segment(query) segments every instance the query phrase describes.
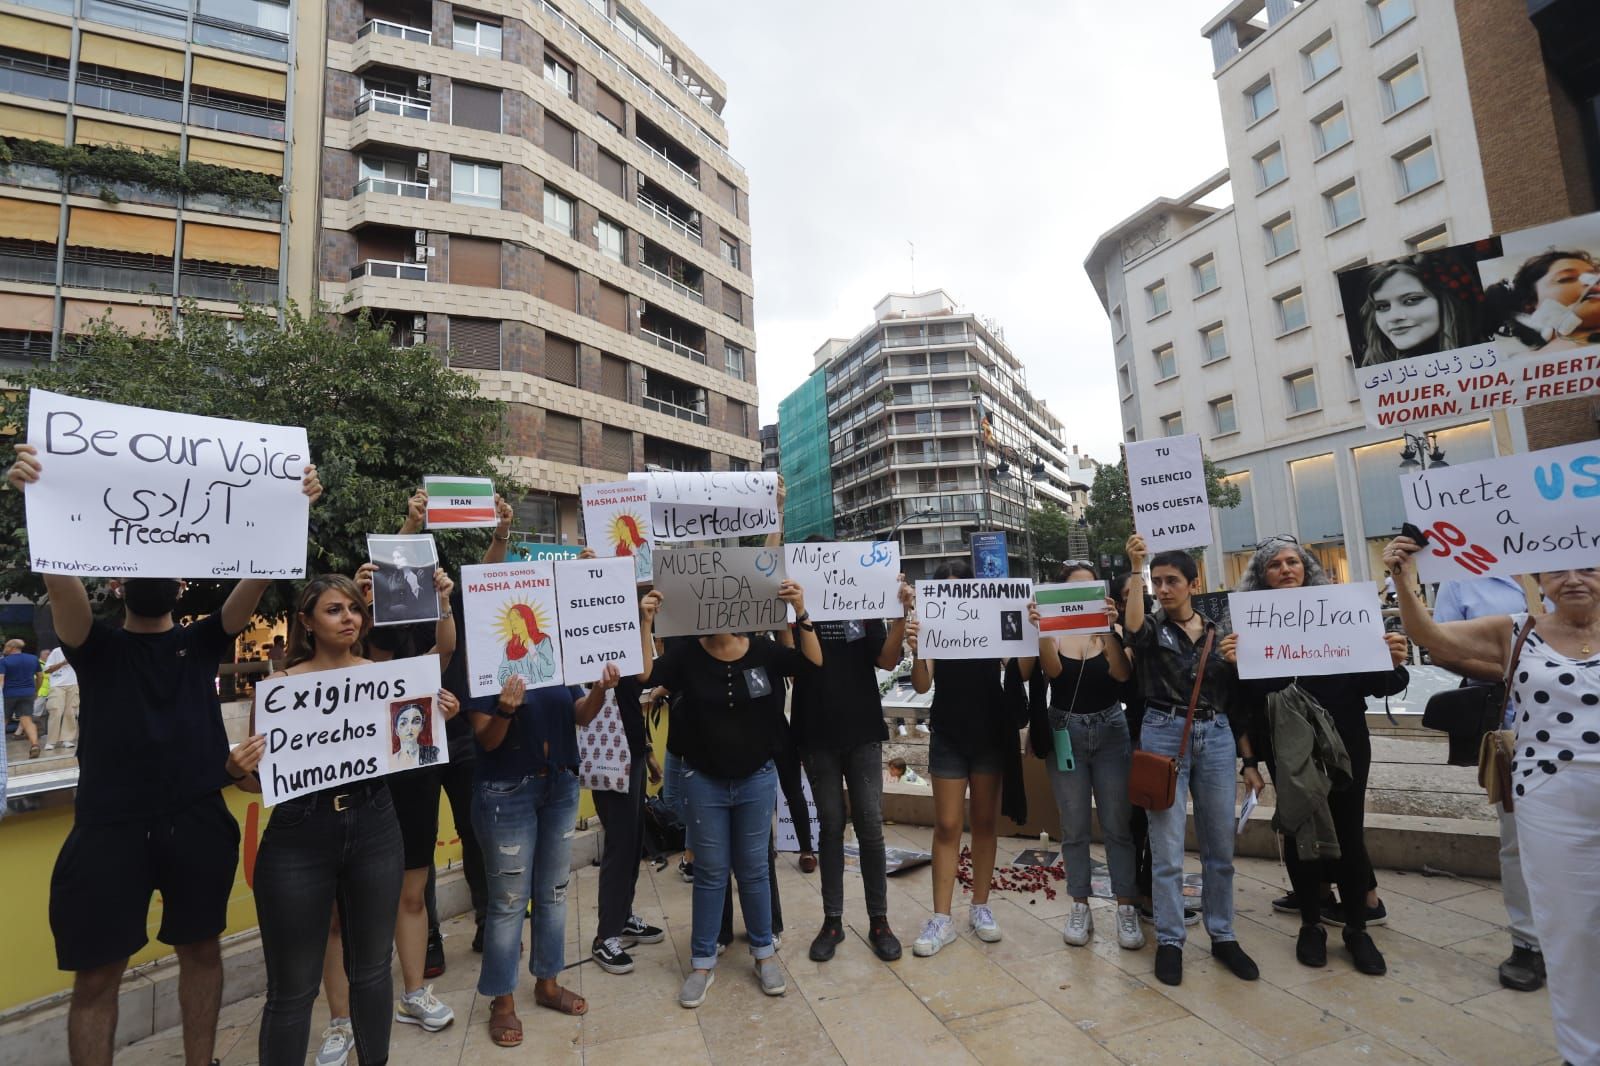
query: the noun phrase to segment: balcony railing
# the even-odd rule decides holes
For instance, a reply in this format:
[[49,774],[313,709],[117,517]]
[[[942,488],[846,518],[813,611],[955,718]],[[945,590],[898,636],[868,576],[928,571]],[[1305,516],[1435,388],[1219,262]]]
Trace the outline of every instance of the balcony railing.
[[416,281],[428,281],[428,266],[424,264],[377,260],[365,260],[351,268],[351,279],[363,277]]
[[654,201],[644,194],[640,192],[637,196],[637,204],[652,214],[667,225],[697,243],[702,243],[702,234],[700,228],[677,218],[670,210]]
[[56,282],[56,249],[54,245],[39,244],[31,247],[21,242],[6,242],[6,247],[0,247],[0,281],[51,284]]
[[696,362],[704,364],[708,361],[705,353],[673,339],[645,328],[641,328],[640,332],[643,337],[651,341],[660,347],[691,359]]
[[915,347],[930,347],[944,345],[969,343],[973,338],[970,334],[964,333],[908,337],[886,336],[883,342],[884,348]]
[[659,270],[641,261],[638,265],[640,270],[679,293],[699,303],[704,303],[703,293],[673,278]]
[[64,262],[62,281],[63,286],[130,292],[155,292],[169,296],[173,290],[173,274],[171,261],[163,257],[135,254],[128,254],[91,249],[68,248]]
[[431,120],[431,103],[417,98],[388,92],[381,90],[366,90],[359,96],[353,114],[359,115],[369,111],[426,121]]
[[361,179],[355,186],[354,195],[360,195],[369,193],[427,200],[430,192],[428,184],[420,182],[373,177]]
[[379,19],[371,19],[358,30],[358,38],[373,34],[401,39],[410,42],[431,45],[432,41],[431,31]]
[[700,182],[698,178],[676,163],[662,151],[651,144],[643,138],[636,135],[636,141],[657,159],[663,163],[682,179],[696,188],[700,188]]
[[646,409],[655,411],[700,425],[709,425],[708,415],[696,409],[679,405],[669,401],[646,395],[642,400],[642,404]]

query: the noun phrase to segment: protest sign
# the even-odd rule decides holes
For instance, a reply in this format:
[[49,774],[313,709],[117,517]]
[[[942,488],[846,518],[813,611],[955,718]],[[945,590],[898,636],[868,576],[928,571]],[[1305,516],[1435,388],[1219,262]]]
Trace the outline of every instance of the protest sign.
[[920,623],[919,656],[929,659],[963,659],[1037,656],[1039,628],[1029,621],[1028,608],[1033,599],[1033,583],[1028,580],[971,580],[924,580],[917,584],[917,606]]
[[1127,475],[1136,531],[1142,536],[1150,553],[1208,546],[1212,540],[1211,521],[1201,443],[1197,434],[1178,436],[1125,444]]
[[1476,413],[1555,400],[1600,394],[1600,346],[1520,354],[1506,351],[1503,343],[1489,343],[1440,355],[1427,355],[1357,370],[1357,383],[1366,423],[1376,429],[1456,419]]
[[1221,592],[1192,593],[1190,602],[1193,609],[1216,625],[1220,637],[1232,632],[1232,623],[1228,607],[1228,592]]
[[509,678],[520,675],[528,689],[564,684],[557,615],[557,594],[552,561],[470,565],[462,568],[464,626],[470,696],[497,694]]
[[300,484],[310,458],[305,430],[145,409],[70,397],[36,388],[30,392],[28,442],[36,447],[43,476],[24,493],[31,570],[88,577],[297,578],[304,577],[309,506]]
[[1389,671],[1393,664],[1386,644],[1377,586],[1373,581],[1229,594],[1229,610],[1237,635],[1237,667],[1240,678],[1326,675]]
[[1600,440],[1459,465],[1439,466],[1400,479],[1407,520],[1428,534],[1428,546],[1416,556],[1420,580],[1431,582],[1497,575],[1516,576],[1540,571],[1600,566]]
[[498,524],[492,479],[481,478],[428,476],[423,479],[423,486],[428,496],[426,515],[426,529],[493,528]]
[[787,605],[776,595],[783,575],[781,552],[777,549],[743,548],[662,549],[656,553],[654,587],[664,595],[653,629],[657,636],[700,635],[724,632],[742,633],[780,629],[787,623]]
[[615,664],[623,675],[638,674],[643,668],[637,598],[633,562],[625,557],[556,562],[554,568],[558,597],[557,610],[563,677],[566,684],[585,684],[600,679],[605,665]]
[[579,545],[534,542],[530,541],[515,541],[510,544],[507,554],[507,561],[555,561],[575,558],[582,553],[583,547]]
[[1002,578],[1009,577],[1009,564],[1006,533],[1001,532],[974,532],[971,536],[970,543],[973,572],[976,578]]
[[[777,817],[774,849],[780,852],[799,852],[801,849],[793,813],[789,806],[787,794],[780,788],[777,795],[776,806]],[[820,840],[820,821],[808,778],[801,774],[801,781],[813,850]]]
[[891,541],[870,542],[818,542],[785,545],[785,575],[799,584],[804,592],[806,607],[813,620],[820,622],[886,618],[902,614],[897,600],[900,571],[898,545]]
[[1054,633],[1067,632],[1090,633],[1107,632],[1110,628],[1110,621],[1106,606],[1107,588],[1104,580],[1035,585],[1035,599],[1039,608],[1041,632]]
[[438,656],[426,655],[340,669],[286,676],[257,682],[255,697],[255,730],[268,738],[266,752],[258,769],[265,806],[315,791],[450,761],[444,718],[438,703],[440,672]]
[[629,557],[634,559],[636,584],[652,581],[653,546],[649,517],[650,507],[646,485],[638,480],[612,483],[584,485],[581,490],[582,509],[586,543],[600,557]]
[[644,481],[650,506],[651,537],[655,542],[700,540],[768,533],[781,528],[781,513],[777,500],[777,473],[773,471],[713,472],[654,471],[630,474],[630,480]]
[[435,579],[438,558],[432,534],[408,535],[384,535],[368,534],[369,559],[378,567],[373,579],[373,625],[378,626],[408,624],[417,622],[438,621],[441,611]]

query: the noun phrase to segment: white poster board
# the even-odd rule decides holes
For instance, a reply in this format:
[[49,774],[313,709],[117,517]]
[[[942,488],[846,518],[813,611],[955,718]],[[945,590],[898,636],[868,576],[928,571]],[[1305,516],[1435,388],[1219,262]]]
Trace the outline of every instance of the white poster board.
[[1196,433],[1125,444],[1127,473],[1136,531],[1143,537],[1149,553],[1209,546],[1212,541],[1211,519],[1200,438]]
[[259,681],[255,692],[255,729],[267,737],[267,750],[258,769],[265,807],[307,793],[450,761],[444,718],[438,703],[440,673],[438,656],[426,655],[335,670],[314,672]]
[[476,477],[426,476],[423,480],[423,487],[428,496],[425,526],[430,529],[494,528],[499,524],[492,479]]
[[564,684],[558,623],[557,600],[553,561],[470,565],[462,568],[464,626],[470,696],[476,697],[498,693],[512,675],[520,676],[528,689]]
[[1433,467],[1424,472],[1400,478],[1407,520],[1428,534],[1428,546],[1416,556],[1419,576],[1425,583],[1492,575],[1517,576],[1541,571],[1600,566],[1600,440],[1465,464]]
[[1241,679],[1380,672],[1392,669],[1393,664],[1385,639],[1378,588],[1372,581],[1229,594],[1229,609],[1237,639],[1237,669]]
[[71,397],[36,388],[30,392],[28,442],[37,448],[42,477],[24,493],[32,571],[90,577],[299,578],[305,575],[309,504],[300,486],[310,456],[305,430],[145,409]]
[[615,664],[623,675],[638,674],[643,668],[638,607],[633,560],[626,558],[559,561],[553,564],[558,598],[557,615],[564,684],[586,684],[600,679],[606,665]]
[[656,554],[654,588],[664,596],[654,622],[654,634],[660,637],[768,631],[787,625],[787,605],[777,595],[783,575],[781,549],[758,548],[663,549]]
[[[780,787],[777,791],[776,810],[777,821],[774,848],[780,852],[797,852],[801,850],[793,814],[784,791]],[[810,828],[810,838],[815,849],[820,840],[820,823],[816,805],[807,776],[800,775]]]
[[630,474],[630,480],[643,480],[648,493],[652,536],[656,542],[705,540],[767,533],[781,529],[781,514],[777,501],[777,473],[772,471],[718,471],[696,472],[654,471]]
[[1600,346],[1547,352],[1514,352],[1499,340],[1438,354],[1426,355],[1368,366],[1355,371],[1366,425],[1382,429],[1463,419],[1489,411],[1600,394]]
[[815,621],[841,621],[898,617],[901,613],[898,598],[900,567],[898,544],[892,541],[798,543],[785,545],[785,576],[802,586],[807,611]]
[[633,561],[636,584],[652,581],[653,539],[651,535],[650,507],[646,485],[638,480],[584,485],[581,490],[585,543],[600,557],[630,557]]
[[1082,581],[1053,584],[1039,584],[1035,586],[1035,597],[1040,616],[1040,631],[1047,633],[1063,633],[1072,632],[1084,634],[1110,632],[1111,623],[1106,605],[1107,583],[1103,581]]
[[917,583],[917,610],[920,623],[919,656],[928,659],[971,659],[1037,656],[1039,640],[1039,628],[1028,619],[1028,608],[1033,599],[1033,582],[1024,579],[974,580],[924,580]]

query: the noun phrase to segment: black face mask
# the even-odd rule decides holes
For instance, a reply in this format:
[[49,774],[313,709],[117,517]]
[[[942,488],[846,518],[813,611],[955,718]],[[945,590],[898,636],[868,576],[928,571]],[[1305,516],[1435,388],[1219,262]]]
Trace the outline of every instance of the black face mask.
[[161,618],[171,613],[177,605],[181,592],[180,583],[174,579],[134,578],[124,582],[121,589],[123,600],[128,610],[134,615],[147,618]]

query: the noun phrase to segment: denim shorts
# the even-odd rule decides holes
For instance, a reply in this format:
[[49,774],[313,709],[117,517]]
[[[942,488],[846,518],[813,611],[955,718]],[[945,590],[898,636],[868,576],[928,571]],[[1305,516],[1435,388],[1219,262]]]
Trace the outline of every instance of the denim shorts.
[[931,737],[928,748],[928,768],[931,776],[948,779],[965,779],[977,774],[998,776],[1002,774],[1004,760],[1001,752],[993,746],[986,746],[974,749],[965,749],[936,732]]

